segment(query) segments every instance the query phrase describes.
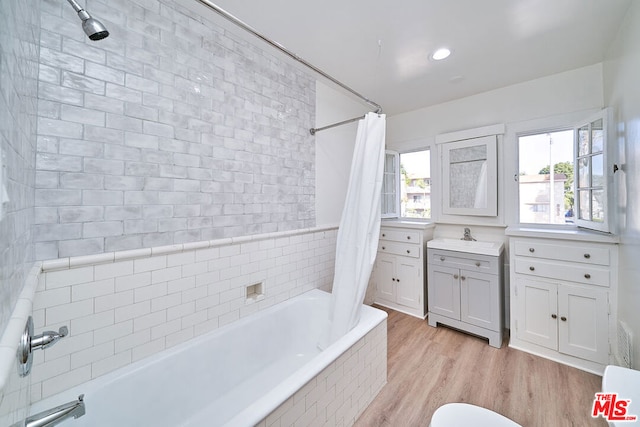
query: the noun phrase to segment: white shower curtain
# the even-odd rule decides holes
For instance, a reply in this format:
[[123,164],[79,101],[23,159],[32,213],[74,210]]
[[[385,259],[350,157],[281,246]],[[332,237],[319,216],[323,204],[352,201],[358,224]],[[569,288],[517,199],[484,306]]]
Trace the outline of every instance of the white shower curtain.
[[359,122],[346,199],[337,236],[335,269],[332,294],[332,308],[329,321],[331,322],[328,345],[344,335],[358,323],[361,308],[376,255],[380,228],[380,199],[384,164],[386,120],[383,114],[369,113]]

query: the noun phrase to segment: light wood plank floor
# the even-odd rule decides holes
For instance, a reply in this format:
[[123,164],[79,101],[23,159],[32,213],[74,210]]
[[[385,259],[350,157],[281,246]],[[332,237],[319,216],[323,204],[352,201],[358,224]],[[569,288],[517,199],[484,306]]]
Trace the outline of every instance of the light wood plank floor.
[[601,388],[601,377],[507,347],[505,343],[501,349],[490,347],[486,340],[443,327],[431,328],[425,321],[391,310],[379,307],[388,312],[388,383],[356,422],[356,427],[393,426],[427,426],[434,411],[441,405],[451,402],[464,402],[484,407],[499,413],[526,427],[607,426],[603,418],[593,419],[590,415],[594,395]]

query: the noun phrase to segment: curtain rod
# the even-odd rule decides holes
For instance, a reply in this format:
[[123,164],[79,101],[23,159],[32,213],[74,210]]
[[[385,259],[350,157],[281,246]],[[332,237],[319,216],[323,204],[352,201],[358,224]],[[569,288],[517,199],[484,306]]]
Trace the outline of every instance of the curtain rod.
[[[260,33],[252,27],[242,21],[209,0],[197,0],[208,7],[229,21],[267,43],[308,68],[321,75],[335,84],[346,90],[362,100],[376,109],[375,113],[382,113],[382,107],[378,104],[362,95],[346,85],[305,60],[296,54],[286,48],[279,43],[272,40]],[[310,133],[314,136],[316,132],[345,124],[361,119],[362,117],[352,119],[319,128],[311,128]]]

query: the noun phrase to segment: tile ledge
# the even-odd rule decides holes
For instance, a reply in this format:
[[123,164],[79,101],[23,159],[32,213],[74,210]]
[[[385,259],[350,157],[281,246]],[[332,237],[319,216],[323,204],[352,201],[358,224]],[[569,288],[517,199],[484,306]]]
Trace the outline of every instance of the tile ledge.
[[177,253],[201,249],[259,241],[270,239],[282,238],[305,234],[316,233],[337,230],[339,225],[324,225],[315,227],[309,228],[236,237],[169,245],[112,252],[92,255],[68,257],[64,258],[42,261],[41,264],[41,271],[46,272],[50,271],[70,269],[76,267],[114,262]]

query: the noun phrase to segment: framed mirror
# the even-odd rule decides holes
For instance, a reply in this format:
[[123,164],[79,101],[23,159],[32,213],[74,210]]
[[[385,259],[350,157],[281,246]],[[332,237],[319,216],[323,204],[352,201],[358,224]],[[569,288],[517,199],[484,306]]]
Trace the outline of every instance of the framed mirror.
[[483,216],[497,216],[497,139],[495,135],[442,144],[442,165],[443,201],[442,212],[446,214]]

